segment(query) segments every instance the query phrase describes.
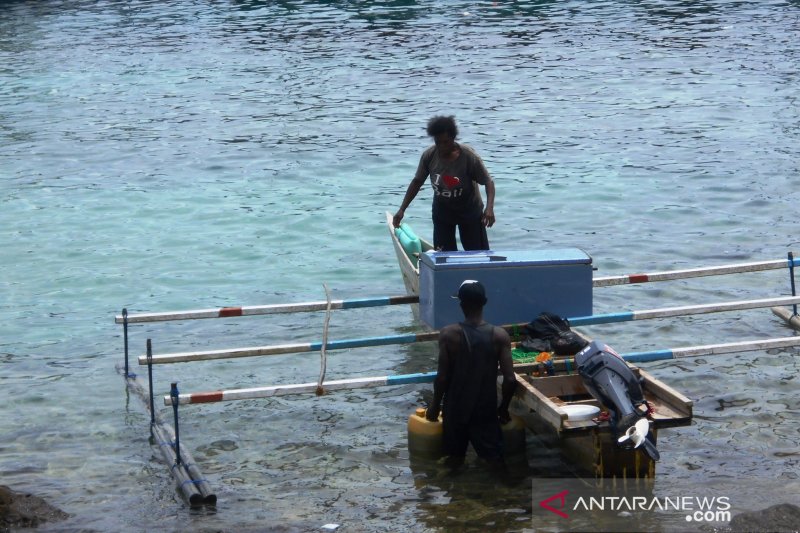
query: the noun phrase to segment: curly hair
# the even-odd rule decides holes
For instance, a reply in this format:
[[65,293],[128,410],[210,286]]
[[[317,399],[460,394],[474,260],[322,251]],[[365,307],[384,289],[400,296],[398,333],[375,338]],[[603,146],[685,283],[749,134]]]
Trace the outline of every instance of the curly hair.
[[442,133],[448,133],[454,140],[458,134],[458,128],[457,128],[454,116],[435,116],[429,120],[427,126],[427,134],[432,137],[434,137]]

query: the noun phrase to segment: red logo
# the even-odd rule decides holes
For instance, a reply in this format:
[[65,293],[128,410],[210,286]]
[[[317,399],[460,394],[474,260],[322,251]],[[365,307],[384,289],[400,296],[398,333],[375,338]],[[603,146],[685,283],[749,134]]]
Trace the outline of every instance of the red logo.
[[[566,505],[566,496],[569,492],[565,490],[548,498],[540,502],[539,505],[543,508],[560,516],[564,518],[568,518],[568,515],[559,509],[563,509]],[[558,510],[548,504],[554,500],[560,500],[561,504]]]
[[460,179],[456,176],[444,175],[443,174],[442,179],[447,187],[450,189],[460,184]]

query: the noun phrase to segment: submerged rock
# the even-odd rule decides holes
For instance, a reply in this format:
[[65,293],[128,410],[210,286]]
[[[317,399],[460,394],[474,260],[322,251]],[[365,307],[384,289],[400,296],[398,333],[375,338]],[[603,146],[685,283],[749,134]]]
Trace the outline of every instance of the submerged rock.
[[29,494],[15,492],[6,486],[0,486],[0,533],[18,528],[25,528],[36,527],[46,522],[52,522],[65,519],[70,515],[54,507],[39,497]]
[[755,533],[760,532],[780,533],[778,532],[793,532],[800,531],[800,507],[787,503],[782,503],[763,510],[744,513],[734,516],[730,522],[730,530],[736,533],[741,532]]

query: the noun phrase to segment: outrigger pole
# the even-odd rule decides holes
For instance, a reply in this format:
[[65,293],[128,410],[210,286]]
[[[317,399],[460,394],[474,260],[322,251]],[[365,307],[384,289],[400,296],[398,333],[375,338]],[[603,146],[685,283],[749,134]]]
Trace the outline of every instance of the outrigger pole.
[[[122,324],[127,327],[127,324],[196,319],[237,317],[288,313],[326,311],[328,304],[327,300],[303,303],[232,307],[156,313],[129,314],[123,309],[123,314],[115,316],[115,323]],[[632,274],[617,276],[594,278],[592,287],[602,287],[674,280],[717,275],[773,270],[796,266],[800,266],[800,260],[790,257],[787,265],[787,260],[776,260],[679,270]],[[350,309],[419,303],[419,296],[406,295],[402,296],[379,297],[342,300],[331,300],[331,309]]]
[[[187,311],[136,314],[130,315],[126,309],[122,309],[122,314],[115,317],[115,323],[123,324],[125,349],[126,376],[128,376],[128,324],[140,323],[210,318],[238,317],[282,313],[309,312],[328,310],[328,302],[315,302],[238,307],[228,307]],[[794,297],[794,266],[800,266],[800,260],[789,251],[788,260],[774,260],[669,271],[653,272],[594,278],[592,287],[602,287],[693,278],[698,277],[761,271],[789,268],[792,285],[792,293]],[[330,301],[330,309],[349,309],[418,303],[418,296],[407,295],[401,296],[338,300]],[[267,355],[260,353],[242,354],[230,357],[243,357],[255,355]],[[790,323],[800,330],[800,319]],[[795,302],[793,316],[797,317],[797,306]],[[295,351],[293,347],[288,351],[279,353],[291,353]],[[404,342],[418,342],[412,339]],[[620,316],[620,321],[626,320]],[[220,357],[209,356],[214,359]]]
[[640,320],[675,317],[679,316],[743,310],[800,303],[800,297],[793,296],[789,297],[781,297],[696,305],[665,308],[627,312],[613,313],[569,318],[570,325],[574,326],[593,325]]
[[[123,309],[123,315],[115,316],[115,323],[129,324],[183,320],[236,317],[307,312],[325,311],[328,307],[328,301],[288,304],[279,304],[252,306],[233,307],[157,313],[147,313],[127,315],[127,311]],[[367,298],[343,300],[331,300],[329,309],[352,309],[418,303],[420,299],[415,295]]]
[[648,362],[699,356],[774,349],[787,347],[800,346],[800,336],[792,336],[794,337],[775,338],[760,340],[729,343],[677,348],[666,350],[627,353],[621,356],[627,361],[637,363]]
[[[800,302],[800,297],[795,296],[690,306],[605,314],[582,317],[573,317],[568,319],[571,325],[578,326],[592,325],[650,319],[739,310],[790,304]],[[207,360],[212,360],[321,351],[323,342],[314,342],[233,349],[165,354],[152,356],[152,364],[163,364]],[[335,340],[327,342],[325,346],[329,350],[416,343],[438,340],[438,330],[433,332],[354,339]],[[138,360],[140,365],[148,364],[147,356],[140,356]],[[522,327],[526,323],[504,326],[510,330]]]
[[[793,304],[791,313],[787,308],[779,307],[772,307],[772,313],[784,320],[787,324],[795,329],[800,330],[800,315],[798,315],[798,311],[797,304]],[[795,261],[793,252],[788,252],[788,260],[790,265],[789,269],[790,283],[792,296],[796,296],[796,289],[794,273],[794,269]]]
[[[293,384],[241,389],[224,390],[201,393],[180,394],[177,398],[179,404],[213,403],[223,401],[252,399],[311,393],[316,393],[318,382],[313,383]],[[432,383],[436,377],[436,372],[388,376],[343,379],[324,382],[323,386],[326,392],[351,389],[423,383]],[[172,396],[164,396],[164,406],[174,405]]]
[[[625,360],[631,362],[649,362],[698,356],[761,350],[800,345],[800,336],[783,338],[749,341],[733,343],[688,347],[622,354]],[[180,394],[176,397],[172,395],[163,396],[164,406],[174,405],[176,398],[179,405],[265,398],[313,393],[317,390],[318,383],[303,383],[239,389],[222,390],[207,392]],[[400,385],[416,383],[429,383],[435,380],[436,372],[413,374],[345,379],[325,382],[323,386],[327,391]],[[564,360],[556,359],[559,364]]]
[[784,320],[788,324],[795,329],[800,330],[800,318],[797,314],[793,314],[788,308],[780,307],[772,307],[772,313]]
[[[150,414],[151,444],[157,445],[164,460],[170,467],[170,471],[180,492],[184,498],[191,506],[208,505],[216,505],[217,497],[211,489],[191,454],[179,440],[177,432],[164,422],[154,407],[152,380],[152,364],[148,365],[148,386],[135,374],[127,373],[127,359],[124,370],[128,390],[134,392],[142,401]],[[148,357],[152,359],[152,349],[151,340],[147,339],[147,346]],[[177,430],[177,408],[175,408],[175,422]],[[177,386],[174,392],[177,396]]]
[[699,277],[782,269],[789,267],[800,266],[800,260],[790,257],[787,265],[787,260],[776,260],[746,263],[678,270],[595,278],[593,282],[593,287],[600,287],[661,281],[666,281]]

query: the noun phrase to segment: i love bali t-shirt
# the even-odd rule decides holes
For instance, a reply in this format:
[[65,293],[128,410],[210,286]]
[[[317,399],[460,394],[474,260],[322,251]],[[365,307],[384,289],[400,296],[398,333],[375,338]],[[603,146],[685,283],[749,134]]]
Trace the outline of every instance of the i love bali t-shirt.
[[442,160],[434,144],[423,152],[413,181],[423,181],[430,176],[434,194],[434,202],[443,207],[459,208],[483,204],[479,191],[475,184],[485,185],[491,178],[482,160],[472,148],[463,144],[458,144],[460,155],[453,161]]

